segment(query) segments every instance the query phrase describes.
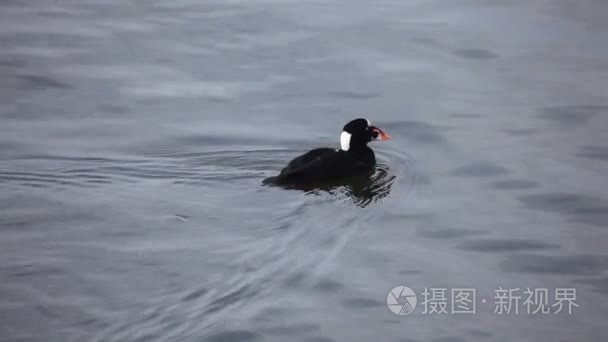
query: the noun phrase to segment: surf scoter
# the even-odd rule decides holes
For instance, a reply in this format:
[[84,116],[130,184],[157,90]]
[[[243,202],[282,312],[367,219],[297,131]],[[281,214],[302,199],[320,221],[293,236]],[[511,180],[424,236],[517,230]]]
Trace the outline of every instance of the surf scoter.
[[340,136],[340,149],[324,148],[314,149],[290,161],[278,176],[270,177],[264,180],[264,184],[287,185],[296,185],[314,182],[322,182],[342,180],[356,175],[369,173],[373,171],[376,164],[374,152],[367,145],[370,141],[377,140],[384,141],[389,140],[390,136],[377,127],[372,126],[367,119],[359,118],[346,123]]

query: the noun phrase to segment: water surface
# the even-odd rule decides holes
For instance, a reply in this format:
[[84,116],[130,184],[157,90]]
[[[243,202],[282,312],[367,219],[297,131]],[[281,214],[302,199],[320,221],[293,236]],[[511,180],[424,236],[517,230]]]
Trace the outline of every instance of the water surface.
[[[473,0],[445,1],[159,1],[78,0],[4,1],[0,5],[0,341],[514,341],[600,341],[608,338],[608,250],[608,130],[608,6],[600,0],[489,1]],[[261,180],[278,172],[292,157],[318,146],[338,146],[340,128],[350,119],[364,116],[393,136],[391,141],[372,145],[381,164],[376,175],[389,183],[380,196],[359,198],[347,189],[306,193],[262,186]],[[423,315],[419,309],[407,316],[394,316],[385,305],[389,289],[404,284],[420,294],[425,287],[472,287],[490,302],[478,305],[477,315]],[[577,288],[579,308],[571,315],[495,315],[491,301],[497,287]]]

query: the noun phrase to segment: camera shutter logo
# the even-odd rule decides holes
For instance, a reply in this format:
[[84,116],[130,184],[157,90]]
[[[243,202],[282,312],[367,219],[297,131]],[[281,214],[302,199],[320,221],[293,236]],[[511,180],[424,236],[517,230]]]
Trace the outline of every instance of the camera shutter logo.
[[390,290],[387,296],[387,305],[390,311],[397,315],[405,315],[411,313],[415,308],[417,304],[417,299],[416,295],[412,289],[408,287],[404,286],[397,286]]

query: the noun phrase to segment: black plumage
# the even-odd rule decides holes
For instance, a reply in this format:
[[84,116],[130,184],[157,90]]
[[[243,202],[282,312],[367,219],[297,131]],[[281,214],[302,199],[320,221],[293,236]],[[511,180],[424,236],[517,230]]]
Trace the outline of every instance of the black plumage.
[[287,185],[299,185],[318,182],[336,181],[359,175],[372,173],[376,164],[375,153],[366,145],[373,140],[387,140],[391,138],[378,128],[370,125],[367,119],[355,119],[344,126],[341,138],[341,148],[336,150],[331,148],[316,148],[294,159],[276,176],[265,179],[264,184]]

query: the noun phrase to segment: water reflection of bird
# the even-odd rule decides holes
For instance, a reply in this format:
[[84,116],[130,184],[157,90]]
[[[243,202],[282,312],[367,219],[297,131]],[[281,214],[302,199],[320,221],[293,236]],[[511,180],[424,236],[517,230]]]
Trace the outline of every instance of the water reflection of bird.
[[389,195],[395,178],[395,176],[390,174],[388,166],[382,164],[378,164],[374,173],[367,175],[360,175],[343,181],[336,184],[329,184],[324,188],[320,188],[338,197],[349,197],[357,206],[364,207]]

